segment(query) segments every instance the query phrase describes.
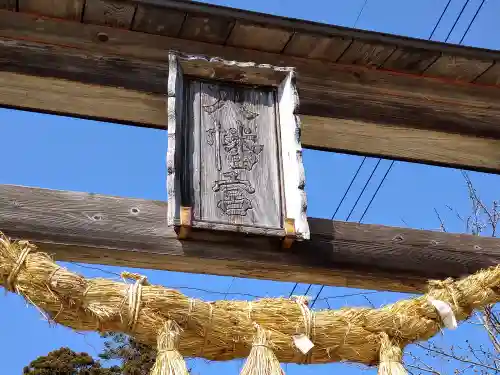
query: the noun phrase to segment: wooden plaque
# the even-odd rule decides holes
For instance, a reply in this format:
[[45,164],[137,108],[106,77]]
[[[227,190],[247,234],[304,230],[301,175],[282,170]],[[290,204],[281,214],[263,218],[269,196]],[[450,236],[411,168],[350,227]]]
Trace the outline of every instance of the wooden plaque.
[[179,228],[180,238],[186,238],[190,227],[215,231],[228,231],[286,238],[288,243],[290,239],[309,239],[306,209],[305,184],[300,141],[300,123],[296,114],[298,98],[294,83],[295,74],[293,69],[232,62],[198,56],[185,56],[172,52],[170,56],[168,90],[168,153],[167,160],[168,182],[168,223]]

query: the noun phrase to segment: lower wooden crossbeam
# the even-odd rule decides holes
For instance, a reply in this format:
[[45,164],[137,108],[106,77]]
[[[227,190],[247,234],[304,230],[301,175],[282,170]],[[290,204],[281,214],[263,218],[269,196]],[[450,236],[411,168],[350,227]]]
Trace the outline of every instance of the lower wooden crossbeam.
[[311,241],[296,241],[290,249],[283,250],[279,241],[263,240],[225,236],[209,241],[179,241],[174,230],[167,227],[167,202],[114,197],[85,193],[59,191],[0,184],[0,230],[10,237],[33,241],[43,251],[47,251],[58,260],[165,270],[263,279],[404,292],[425,292],[428,279],[465,276],[480,270],[500,263],[500,240],[492,238],[342,222],[310,218]]

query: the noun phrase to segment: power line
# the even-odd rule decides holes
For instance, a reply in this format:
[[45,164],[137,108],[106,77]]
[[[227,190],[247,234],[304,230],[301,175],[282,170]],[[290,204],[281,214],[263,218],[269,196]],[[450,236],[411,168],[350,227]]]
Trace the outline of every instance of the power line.
[[[394,159],[390,165],[365,209],[358,222],[361,223],[381,188],[393,166],[395,162]],[[348,221],[349,219],[366,188],[371,179],[375,172],[381,160],[380,157],[377,163],[363,189],[357,199],[347,218]],[[451,4],[451,0],[448,0],[447,4],[441,13],[428,39],[431,39],[445,14]],[[460,18],[467,6],[470,0],[467,0],[463,6],[459,14],[447,36],[445,43],[449,38],[457,24]],[[481,9],[484,4],[485,0],[483,0],[476,12],[472,20],[468,26],[466,31],[463,36],[460,42],[461,43]],[[311,305],[311,309],[318,299],[325,286],[322,285]],[[343,197],[341,202],[343,201],[347,193]],[[356,174],[359,172],[360,166]],[[364,5],[363,7],[360,13],[362,12]],[[350,187],[353,181],[351,181]],[[336,211],[338,211],[338,207]],[[358,17],[359,20],[359,14]]]
[[359,218],[359,222],[360,224],[364,217],[371,205],[378,193],[387,176],[392,168],[395,162],[394,160],[393,160],[390,165],[381,181],[378,186],[374,194],[369,202],[360,219]]
[[[358,223],[361,223],[372,204],[374,200],[378,194],[380,189],[387,177],[389,173],[394,165],[395,161],[393,160],[379,184],[377,188],[360,218]],[[441,13],[428,39],[429,40],[431,39],[445,14],[451,4],[451,0],[448,0],[447,4]],[[381,160],[380,157],[369,178],[351,211],[347,219],[348,221],[350,217],[370,180],[378,166]],[[325,286],[322,285],[315,298],[311,305],[311,309],[312,308],[323,290]],[[467,0],[460,13],[453,27],[448,36],[450,35],[458,20],[468,4],[469,0]],[[485,0],[483,0],[474,17],[471,23],[473,22],[482,7]],[[466,34],[470,28],[470,24],[466,31]],[[346,197],[344,195],[343,199]],[[352,185],[352,181],[350,185]]]
[[[386,179],[395,162],[394,159],[390,165],[378,186],[374,194],[370,200],[361,217],[357,223],[361,223],[372,204],[378,193],[382,185]],[[448,0],[447,4],[441,13],[428,39],[429,40],[431,39],[450,5],[452,0]],[[369,178],[351,211],[348,216],[347,221],[349,219],[363,193],[376,170],[381,160],[380,157]],[[319,296],[322,292],[325,286],[326,285],[322,285],[311,305],[311,309],[318,299]],[[359,172],[360,169],[366,158],[366,156],[358,169],[354,178],[355,178]],[[341,204],[347,194],[347,191],[341,201]],[[349,187],[351,186],[354,180],[353,178]],[[366,3],[366,1],[362,8],[361,13]],[[339,205],[335,213],[338,211]]]
[[[371,174],[369,178],[366,182],[361,192],[358,197],[349,214],[347,217],[346,221],[349,220],[349,219],[360,199],[364,193],[365,190],[372,178],[381,161],[381,157],[379,159]],[[318,299],[319,296],[322,292],[325,286],[326,285],[322,285],[315,298],[311,304],[311,308],[315,306],[314,305]],[[364,217],[364,215],[374,199],[378,192],[382,183],[381,183],[370,201],[369,205],[363,214]],[[392,165],[391,166],[386,173],[383,180],[385,180],[386,177]]]
[[312,286],[312,284],[310,284],[305,293],[306,297],[307,296]]
[[[337,206],[335,211],[331,218],[331,220],[333,220],[347,195],[359,173],[367,158],[365,155],[362,160],[350,182],[342,198]],[[289,297],[291,297],[295,291],[298,285],[296,282],[292,290],[289,295]],[[317,295],[314,301],[316,301],[318,295]],[[310,288],[312,284],[310,284],[309,288]]]
[[[332,221],[336,215],[353,184],[359,173],[367,158],[366,156],[365,156],[359,166],[349,185],[344,194],[331,218]],[[360,10],[354,23],[353,27],[355,27],[360,18],[360,17],[364,10],[368,1],[369,0],[365,0]],[[324,284],[320,289],[315,298],[311,306],[312,307],[317,300],[320,294],[324,288]],[[292,296],[298,285],[296,282],[290,294],[289,298]],[[375,170],[374,170],[368,181],[368,183],[371,179]],[[307,291],[311,288],[312,284],[310,284]],[[366,184],[365,186],[361,195],[363,193],[366,188]],[[360,197],[359,197],[355,204],[356,205],[358,202]],[[352,210],[347,219],[348,220],[352,211]],[[377,164],[376,168],[379,165]],[[380,158],[379,161],[380,163]]]
[[381,161],[381,159],[379,158],[377,163],[371,173],[362,190],[353,206],[346,219],[348,222],[354,210],[365,191],[369,183],[374,175],[375,171],[377,170],[379,165]]
[[323,290],[325,286],[326,285],[322,285],[315,298],[311,304],[311,308],[312,308],[318,299],[319,296]]
[[451,29],[450,30],[445,40],[445,44],[447,42],[457,24],[463,13],[465,9],[470,1],[471,0],[467,0],[463,6]]
[[365,0],[363,5],[358,14],[355,22],[353,26],[354,27],[356,26],[359,20],[361,15],[363,12],[368,1],[369,0]]
[[341,206],[343,202],[351,188],[361,169],[365,162],[367,158],[365,155],[356,172],[352,178],[350,183],[344,194],[335,211],[331,218],[331,220],[333,220]]
[[[299,283],[297,282],[296,282],[292,290],[289,294],[289,298],[291,298],[297,287]],[[306,295],[309,293],[309,292],[313,284],[310,284],[307,289],[305,293],[303,294]]]
[[480,5],[476,11],[465,32],[460,40],[459,44],[461,44],[468,33],[477,16],[481,10],[486,0],[482,0],[481,4]]
[[[379,192],[389,173],[394,165],[395,161],[393,160],[379,184],[358,222],[361,223],[372,204]],[[347,221],[350,217],[362,196],[365,190],[379,165],[381,158],[379,158],[377,163],[350,212],[346,220]],[[452,1],[448,0],[447,4],[441,13],[428,39],[429,40],[431,39],[442,20]],[[333,216],[332,217],[332,221],[336,214],[358,174],[361,167],[366,159],[365,157],[358,169],[342,199]],[[447,38],[448,38],[466,7],[469,1],[467,0],[452,28]],[[311,309],[318,299],[325,286],[326,285],[322,285],[311,305]],[[366,4],[367,0],[366,0],[361,9],[356,20],[356,24]],[[296,284],[292,292],[295,291],[297,284]],[[480,9],[483,4],[481,4],[479,8]],[[477,16],[478,10],[474,18]]]
[[224,299],[226,299],[235,280],[235,277],[233,276],[227,289],[225,293],[224,294]]
[[432,40],[431,39],[435,32],[442,19],[446,12],[448,8],[451,3],[452,0],[448,0],[448,1],[438,20],[435,25],[428,39],[428,40]]
[[[394,160],[393,160],[390,165],[378,186],[376,190],[364,211],[358,223],[360,224],[371,205],[378,193],[382,185],[395,162]],[[326,285],[322,285],[311,305],[311,309],[313,307],[317,300],[323,300],[318,298]],[[381,160],[380,158],[377,164],[373,170],[369,180],[368,180],[364,187],[365,189],[367,185],[373,175]],[[363,193],[364,189],[363,189],[356,202],[356,203],[351,211],[353,210]]]

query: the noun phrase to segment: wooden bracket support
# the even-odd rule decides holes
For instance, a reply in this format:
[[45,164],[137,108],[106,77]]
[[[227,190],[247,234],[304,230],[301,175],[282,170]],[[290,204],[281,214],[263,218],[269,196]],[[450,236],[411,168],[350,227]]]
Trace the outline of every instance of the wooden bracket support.
[[187,239],[191,231],[192,225],[192,208],[190,207],[181,206],[180,209],[180,224],[178,228],[177,234],[178,240]]
[[283,240],[282,241],[282,248],[287,249],[291,248],[292,245],[296,238],[297,232],[296,234],[295,223],[295,219],[286,218],[285,221],[285,236]]

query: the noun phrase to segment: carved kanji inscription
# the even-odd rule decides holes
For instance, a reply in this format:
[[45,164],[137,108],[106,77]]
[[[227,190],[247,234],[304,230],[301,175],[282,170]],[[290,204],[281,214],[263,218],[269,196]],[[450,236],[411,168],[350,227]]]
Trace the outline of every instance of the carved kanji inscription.
[[275,92],[266,88],[257,89],[243,86],[232,86],[223,84],[191,81],[189,85],[190,91],[190,102],[189,120],[192,124],[193,134],[193,179],[194,211],[195,219],[212,222],[279,228],[281,224],[282,210],[278,156],[277,128],[276,123]]

